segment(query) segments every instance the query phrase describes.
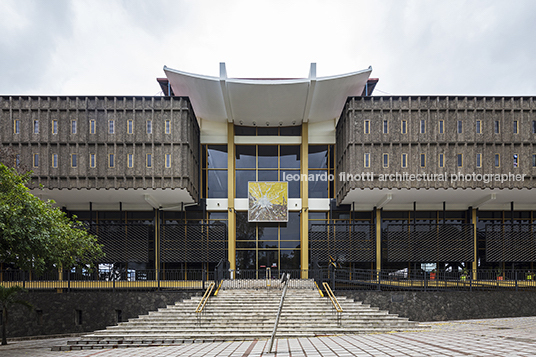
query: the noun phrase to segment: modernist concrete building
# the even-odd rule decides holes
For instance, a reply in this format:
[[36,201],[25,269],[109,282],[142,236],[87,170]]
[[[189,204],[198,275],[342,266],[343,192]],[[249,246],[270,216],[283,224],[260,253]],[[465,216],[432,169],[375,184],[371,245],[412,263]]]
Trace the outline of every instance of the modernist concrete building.
[[[104,245],[106,256],[101,263],[121,264],[132,270],[212,269],[221,259],[228,259],[232,270],[269,268],[303,269],[304,278],[312,263],[326,264],[331,256],[344,266],[367,269],[413,269],[425,263],[443,267],[454,264],[475,269],[503,267],[532,268],[536,257],[536,195],[535,186],[536,160],[536,97],[424,96],[371,96],[378,79],[370,79],[371,68],[339,76],[317,77],[314,63],[307,79],[228,79],[224,63],[220,65],[220,77],[202,76],[164,68],[167,78],[158,79],[164,95],[155,97],[109,96],[0,96],[0,143],[16,152],[14,165],[25,165],[33,170],[33,192],[43,199],[53,199],[65,210],[83,220]],[[251,222],[248,218],[248,182],[283,182],[288,181],[287,220],[270,222]]]

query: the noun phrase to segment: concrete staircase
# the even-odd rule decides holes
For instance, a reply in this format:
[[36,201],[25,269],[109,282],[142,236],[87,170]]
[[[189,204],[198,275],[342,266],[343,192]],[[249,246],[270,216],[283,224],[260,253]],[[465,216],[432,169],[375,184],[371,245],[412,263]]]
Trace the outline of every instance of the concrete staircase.
[[[265,339],[270,337],[274,324],[282,292],[278,287],[253,289],[241,288],[220,290],[217,296],[210,298],[204,312],[194,313],[201,297],[193,298],[150,313],[87,335],[80,340],[69,342],[69,346],[57,346],[57,350],[144,346],[193,342]],[[359,302],[355,302],[344,297],[337,298],[344,311],[340,314],[336,313],[329,298],[320,296],[312,281],[307,284],[303,280],[300,288],[290,288],[287,292],[277,333],[277,338],[296,337],[308,337],[341,334],[353,334],[416,330],[424,328],[419,324]]]

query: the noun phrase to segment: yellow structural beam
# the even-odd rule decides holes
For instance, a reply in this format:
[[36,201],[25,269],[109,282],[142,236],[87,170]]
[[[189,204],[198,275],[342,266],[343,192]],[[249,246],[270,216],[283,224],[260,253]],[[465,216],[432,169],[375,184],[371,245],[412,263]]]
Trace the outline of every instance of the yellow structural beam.
[[478,252],[478,248],[477,227],[477,211],[474,207],[471,211],[472,214],[471,221],[473,225],[473,229],[474,251],[474,256],[472,264],[473,278],[475,280],[477,280],[477,274]]
[[158,227],[160,226],[159,217],[159,212],[158,210],[154,210],[155,218],[156,222],[155,227],[155,268],[157,277],[160,271],[160,233]]
[[376,268],[377,272],[381,272],[381,211],[380,209],[376,209]]
[[[308,214],[308,180],[301,180],[300,190],[301,188],[302,210],[300,216],[300,222],[301,232],[300,236],[301,256],[301,279],[308,279],[309,256],[308,229],[309,231]],[[301,177],[308,177],[308,123],[302,123],[302,130],[301,159]]]
[[234,271],[236,270],[236,215],[234,202],[235,200],[235,155],[234,132],[234,123],[228,123],[227,131],[228,137],[228,165],[227,163],[228,169],[228,259],[230,263],[230,269]]

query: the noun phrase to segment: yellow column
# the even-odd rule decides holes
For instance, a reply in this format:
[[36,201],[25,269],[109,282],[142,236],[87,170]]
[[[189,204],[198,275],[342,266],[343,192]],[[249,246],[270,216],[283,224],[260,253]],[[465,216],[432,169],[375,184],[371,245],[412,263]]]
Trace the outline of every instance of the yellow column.
[[154,210],[155,218],[155,250],[154,248],[155,256],[155,266],[156,274],[158,275],[160,268],[160,250],[159,229],[159,223],[160,225],[158,214],[158,210]]
[[235,196],[235,155],[234,132],[234,124],[229,122],[227,131],[228,137],[228,189],[228,259],[230,263],[230,267],[233,271],[236,270],[236,215],[234,202]]
[[471,221],[473,225],[473,229],[474,249],[474,257],[472,265],[472,270],[474,275],[471,277],[475,280],[477,280],[477,275],[476,270],[477,272],[478,254],[478,248],[477,227],[477,210],[474,208],[472,208],[472,216]]
[[378,272],[381,271],[381,209],[376,209],[376,269]]
[[[63,269],[61,265],[58,268],[58,281],[62,282],[63,280]],[[62,288],[58,288],[57,291],[57,293],[62,293],[63,291],[63,289]]]
[[[300,239],[301,245],[301,267],[302,271],[301,276],[302,279],[307,279],[308,277],[309,258],[308,239],[308,180],[301,180],[301,189],[302,209],[300,217],[301,225],[301,235]],[[302,123],[301,164],[301,178],[308,176],[308,123]]]

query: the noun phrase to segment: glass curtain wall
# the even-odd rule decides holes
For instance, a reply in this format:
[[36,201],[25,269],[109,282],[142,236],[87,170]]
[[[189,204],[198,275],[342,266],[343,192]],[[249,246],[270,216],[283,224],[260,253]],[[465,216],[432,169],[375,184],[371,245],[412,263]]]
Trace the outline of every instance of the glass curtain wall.
[[[269,267],[273,269],[300,269],[300,223],[299,212],[289,212],[289,221],[285,223],[249,223],[246,211],[236,212],[236,259],[237,269],[263,269]],[[300,181],[286,178],[291,177],[299,177],[300,171],[300,145],[236,145],[236,169],[235,173],[236,189],[236,198],[248,198],[248,181],[288,181],[288,198],[300,198]],[[277,135],[279,128],[275,128],[273,135]]]
[[293,178],[300,174],[300,145],[236,145],[236,169],[235,173],[236,187],[236,198],[248,198],[248,182],[253,181],[288,181],[288,192],[289,198],[300,198],[300,180],[287,180],[286,178],[291,177]]
[[309,175],[308,192],[309,198],[334,198],[334,147],[333,145],[311,145],[308,149],[308,170]]
[[202,165],[203,169],[202,176],[203,180],[201,193],[203,198],[227,198],[228,193],[227,154],[227,145],[203,145],[202,150]]
[[261,269],[269,267],[273,269],[300,269],[300,225],[299,212],[289,212],[289,221],[285,223],[252,223],[248,222],[247,212],[236,212],[237,236],[237,248],[236,259],[237,269]]

